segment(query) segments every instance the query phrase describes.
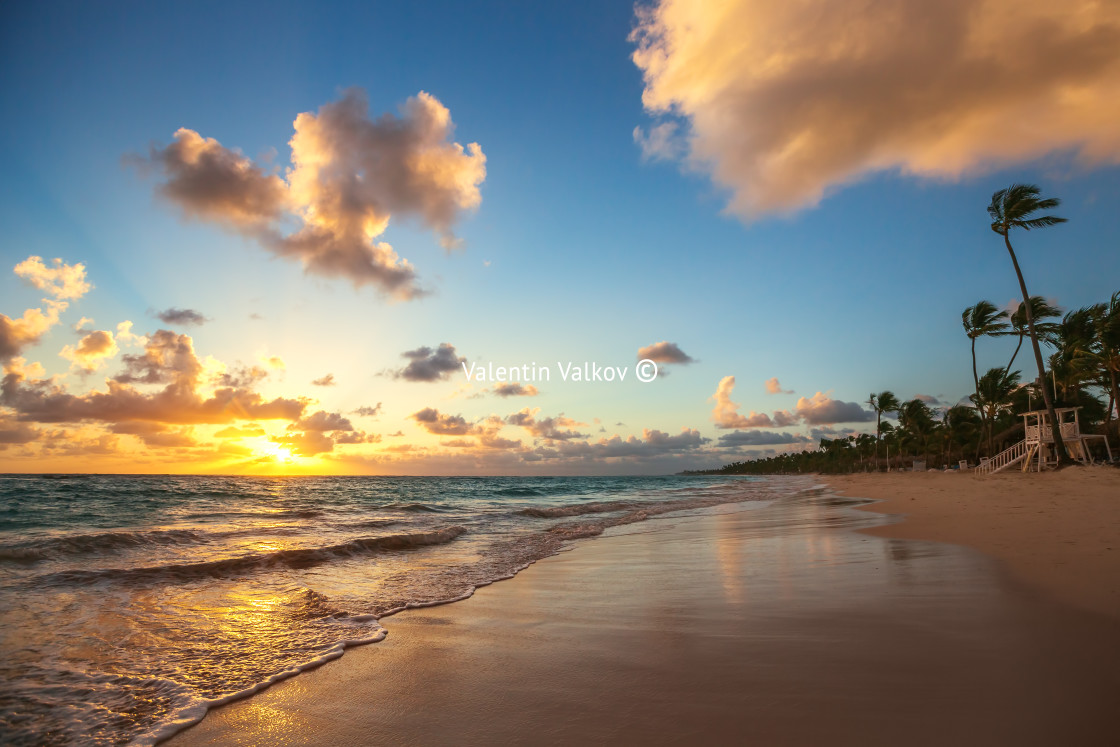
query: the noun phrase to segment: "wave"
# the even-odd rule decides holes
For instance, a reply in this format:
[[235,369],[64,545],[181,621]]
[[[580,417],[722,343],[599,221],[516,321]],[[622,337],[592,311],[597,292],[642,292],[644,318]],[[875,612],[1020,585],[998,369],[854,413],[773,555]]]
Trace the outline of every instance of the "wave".
[[384,508],[388,509],[412,512],[426,512],[439,513],[445,511],[445,508],[422,503],[391,503],[385,505]]
[[399,524],[399,521],[390,519],[373,519],[371,520],[348,522],[338,522],[333,525],[344,529],[362,529],[381,528],[393,525]]
[[215,532],[193,529],[181,529],[138,531],[119,531],[49,538],[20,544],[0,545],[0,561],[23,563],[62,558],[66,556],[113,553],[123,550],[159,546],[202,544],[217,539],[243,535],[284,534],[297,532],[300,528],[292,526],[276,526],[272,527],[257,527]]
[[204,562],[119,569],[75,570],[58,572],[39,577],[34,583],[79,584],[103,580],[126,581],[141,581],[167,578],[186,581],[210,577],[215,578],[279,567],[302,569],[341,559],[372,555],[382,552],[406,550],[451,542],[467,530],[461,526],[449,526],[433,531],[362,538],[330,546],[281,550],[269,553],[253,554]]
[[519,510],[517,514],[538,518],[555,518],[576,516],[594,513],[605,513],[632,509],[640,505],[632,501],[611,501],[607,502],[595,502],[554,507],[546,507],[542,508],[534,507]]
[[506,497],[537,497],[547,495],[547,492],[534,488],[504,488],[492,491],[492,495]]
[[38,561],[66,555],[75,555],[118,550],[150,545],[172,545],[205,542],[208,538],[205,532],[185,530],[161,530],[138,532],[121,531],[51,538],[28,544],[0,546],[0,561]]
[[271,518],[315,518],[323,515],[324,511],[316,509],[291,509],[265,515]]

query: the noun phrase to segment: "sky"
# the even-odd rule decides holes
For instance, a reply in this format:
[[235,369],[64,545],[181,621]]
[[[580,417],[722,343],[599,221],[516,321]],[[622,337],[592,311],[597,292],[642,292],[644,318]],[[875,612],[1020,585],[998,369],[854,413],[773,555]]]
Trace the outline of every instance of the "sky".
[[[867,395],[883,390],[953,405],[972,389],[971,359],[960,311],[984,298],[1003,308],[1021,296],[1008,256],[985,211],[993,191],[1015,182],[1038,183],[1069,223],[1013,237],[1029,290],[1070,311],[1120,291],[1120,232],[1120,8],[1115,3],[961,2],[796,1],[487,3],[379,3],[6,4],[0,11],[0,345],[0,472],[155,472],[279,474],[663,474],[816,446],[820,438],[875,429]],[[1007,363],[1014,341],[980,340],[980,369]],[[502,381],[468,379],[464,366],[522,368]],[[619,369],[614,381],[573,381],[585,365]],[[658,364],[654,381],[639,381],[641,358]]]

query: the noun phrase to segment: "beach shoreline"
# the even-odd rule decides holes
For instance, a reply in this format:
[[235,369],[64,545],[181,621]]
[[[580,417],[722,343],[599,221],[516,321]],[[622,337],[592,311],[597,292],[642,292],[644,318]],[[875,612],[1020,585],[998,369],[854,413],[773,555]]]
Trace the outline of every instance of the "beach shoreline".
[[1002,564],[968,547],[890,536],[900,525],[880,516],[889,503],[858,505],[868,484],[852,480],[843,487],[852,500],[826,490],[761,508],[741,505],[663,516],[610,531],[532,565],[513,579],[484,587],[462,603],[400,613],[386,620],[389,637],[241,701],[216,709],[166,745],[362,743],[491,744],[643,742],[662,745],[697,737],[719,743],[746,740],[794,744],[981,743],[1049,744],[1057,740],[1089,742],[1120,727],[1108,703],[1120,680],[1106,664],[1120,656],[1114,618],[1054,601],[1006,578]]

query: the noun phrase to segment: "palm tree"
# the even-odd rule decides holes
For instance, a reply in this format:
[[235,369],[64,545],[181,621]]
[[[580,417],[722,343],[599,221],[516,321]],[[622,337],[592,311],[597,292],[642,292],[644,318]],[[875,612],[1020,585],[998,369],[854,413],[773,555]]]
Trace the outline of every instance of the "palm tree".
[[949,456],[948,461],[952,461],[953,444],[960,444],[963,458],[965,445],[970,439],[972,434],[980,424],[980,419],[975,408],[964,405],[955,405],[944,412],[942,421],[946,432],[947,447]]
[[[1040,296],[1033,296],[1031,300],[1031,315],[1035,322],[1036,331],[1047,344],[1055,345],[1059,326],[1057,323],[1040,321],[1044,319],[1060,317],[1061,310],[1053,306]],[[1028,335],[1027,315],[1025,306],[1021,301],[1016,311],[1010,316],[1011,328],[1011,334],[1018,335],[1018,341],[1014,352],[1008,364],[1005,368],[1005,372],[1009,373],[1019,352],[1024,339]]]
[[901,403],[898,411],[900,426],[913,437],[914,441],[921,444],[923,459],[927,456],[928,448],[928,440],[936,424],[932,411],[924,401],[917,398]]
[[[1058,198],[1040,198],[1040,189],[1037,185],[1013,184],[1009,187],[996,191],[987,210],[992,220],[990,226],[992,230],[1003,237],[1016,273],[1023,299],[1031,298],[1026,286],[1015,252],[1009,240],[1009,231],[1014,228],[1029,230],[1047,227],[1066,222],[1066,219],[1047,214],[1037,215],[1040,211],[1052,210],[1061,204]],[[1065,447],[1052,398],[1046,387],[1041,386],[1051,426],[1055,448],[1058,458],[1058,468],[1074,464]],[[1028,328],[1040,381],[1045,382],[1045,368],[1031,309],[1031,303],[1025,305]]]
[[1096,326],[1099,358],[1102,366],[1107,372],[1109,384],[1110,405],[1107,419],[1111,419],[1113,407],[1115,407],[1120,415],[1120,292],[1116,292],[1107,303],[1100,304]]
[[1020,375],[1018,371],[1007,373],[1003,368],[992,368],[981,377],[977,395],[973,401],[977,408],[988,425],[988,433],[987,437],[990,456],[992,454],[993,426],[997,415],[1009,409],[1011,404],[1013,395],[1019,384]]
[[882,423],[881,418],[884,413],[897,412],[900,406],[900,403],[896,396],[890,390],[886,390],[877,394],[872,393],[869,398],[868,402],[871,407],[877,414],[877,421],[876,440],[874,456],[877,461],[878,455],[878,447],[882,431]]
[[[983,300],[973,306],[966,308],[962,313],[962,325],[971,342],[972,364],[976,397],[979,395],[979,378],[977,370],[976,351],[976,339],[982,336],[990,336],[997,337],[1009,334],[1008,313],[999,309],[989,301]],[[978,460],[982,443],[978,442],[977,451]]]
[[1106,428],[1110,424],[1114,407],[1120,400],[1120,292],[1116,292],[1109,301],[1068,313],[1059,327],[1061,343],[1057,356],[1084,375],[1087,378],[1109,394],[1109,404],[1105,414]]

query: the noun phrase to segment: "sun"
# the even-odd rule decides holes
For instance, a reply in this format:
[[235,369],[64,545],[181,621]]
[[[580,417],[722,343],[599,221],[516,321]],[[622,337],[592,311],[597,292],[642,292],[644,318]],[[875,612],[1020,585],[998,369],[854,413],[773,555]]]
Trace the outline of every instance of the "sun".
[[288,464],[292,464],[296,462],[297,458],[289,447],[269,441],[265,441],[254,447],[255,451],[262,457],[268,457],[277,462]]

